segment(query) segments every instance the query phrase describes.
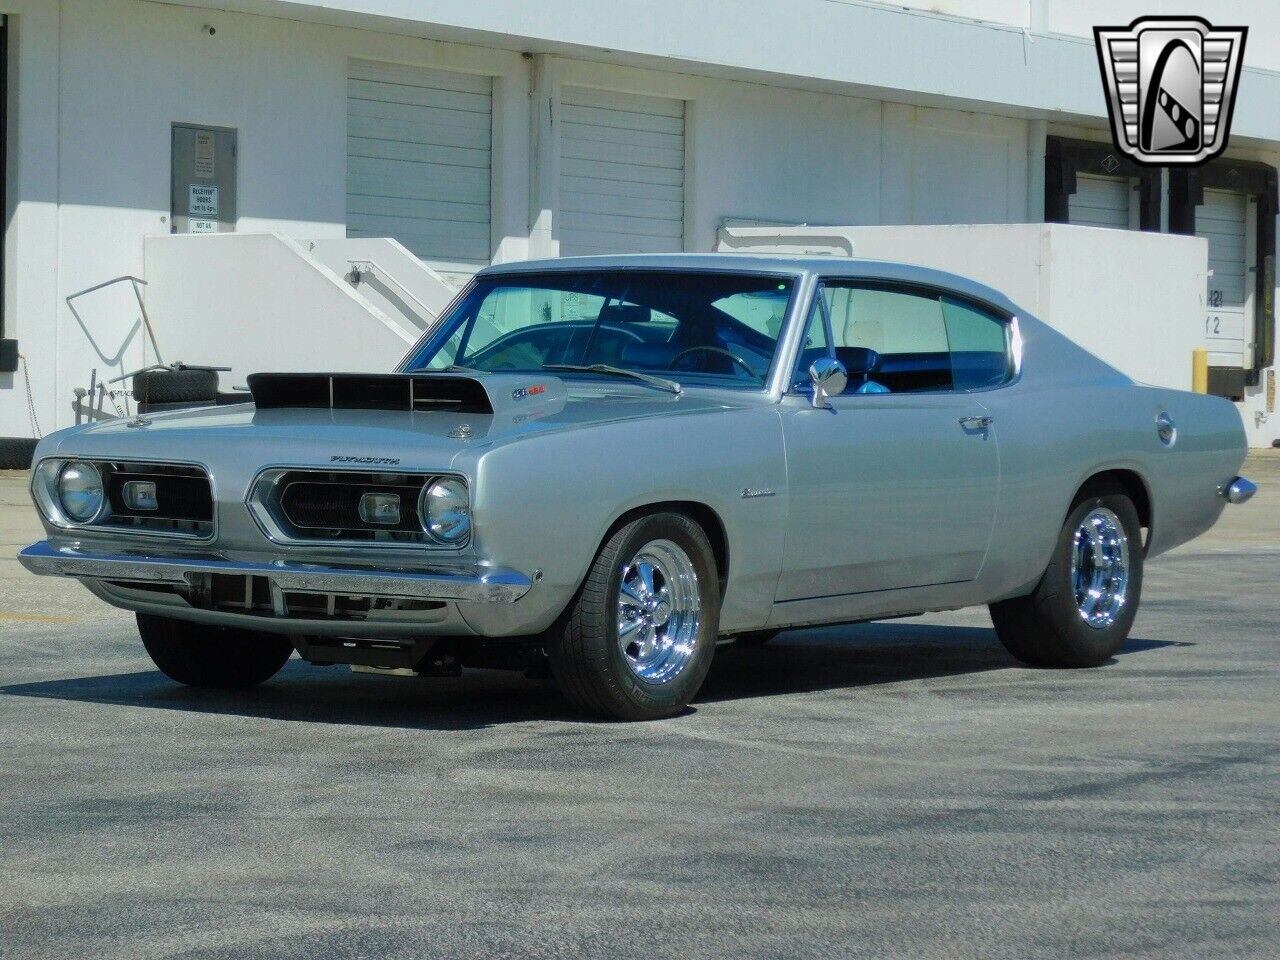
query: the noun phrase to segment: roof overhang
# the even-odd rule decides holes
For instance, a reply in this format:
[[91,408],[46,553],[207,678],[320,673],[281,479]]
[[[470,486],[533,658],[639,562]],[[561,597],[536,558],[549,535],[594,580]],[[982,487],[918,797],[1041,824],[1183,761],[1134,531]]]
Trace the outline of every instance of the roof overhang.
[[[614,0],[559,0],[553,4],[517,0],[303,0],[165,0],[178,5],[213,8],[535,53],[555,54],[640,67],[986,113],[1102,125],[1106,120],[1106,103],[1092,39],[1054,34],[1035,34],[1012,27],[855,0],[792,0],[788,3],[745,4],[740,0]],[[1235,139],[1280,143],[1280,73],[1246,67],[1241,78],[1232,129]]]

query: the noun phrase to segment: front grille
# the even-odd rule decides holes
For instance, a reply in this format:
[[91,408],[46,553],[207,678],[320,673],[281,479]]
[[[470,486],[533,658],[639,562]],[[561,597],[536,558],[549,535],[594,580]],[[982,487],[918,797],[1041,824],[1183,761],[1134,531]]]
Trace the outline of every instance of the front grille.
[[210,607],[217,610],[272,614],[274,610],[269,581],[264,577],[217,574],[210,574],[208,581],[207,599]]
[[[203,468],[184,465],[126,462],[98,463],[102,473],[109,508],[94,525],[195,538],[207,538],[213,535],[215,515],[210,479]],[[147,481],[155,484],[156,510],[136,510],[129,507],[124,500],[124,486],[131,481]]]
[[281,591],[274,595],[268,577],[211,574],[206,577],[195,577],[188,588],[176,588],[193,606],[224,612],[240,613],[279,618],[390,622],[426,612],[445,609],[446,604],[441,601],[386,597],[355,596],[327,593],[308,593],[293,591]]
[[189,574],[186,584],[131,581],[104,581],[116,591],[128,594],[159,595],[183,599],[191,608],[274,619],[319,620],[383,624],[432,622],[449,606],[444,600],[273,590],[269,577],[211,573]]
[[[280,501],[284,517],[296,527],[308,530],[335,531],[366,531],[372,533],[378,530],[417,533],[422,533],[417,504],[423,483],[401,485],[375,483],[321,482],[306,480],[289,482],[282,491]],[[400,498],[400,519],[398,523],[387,525],[366,524],[359,515],[359,504],[362,497],[370,493],[394,494]]]
[[[424,531],[419,511],[419,500],[423,489],[441,475],[370,472],[278,469],[264,473],[256,482],[249,501],[249,507],[271,538],[288,542],[331,542],[347,544],[392,544],[441,546]],[[399,497],[400,515],[395,523],[369,523],[360,516],[360,499],[367,494],[393,494]],[[450,544],[445,548],[457,548],[463,544]]]
[[[211,521],[213,517],[213,504],[208,480],[202,477],[155,473],[113,472],[108,482],[107,492],[113,516],[162,520]],[[134,510],[125,503],[123,493],[125,485],[133,481],[148,481],[156,484],[157,509],[152,511]]]

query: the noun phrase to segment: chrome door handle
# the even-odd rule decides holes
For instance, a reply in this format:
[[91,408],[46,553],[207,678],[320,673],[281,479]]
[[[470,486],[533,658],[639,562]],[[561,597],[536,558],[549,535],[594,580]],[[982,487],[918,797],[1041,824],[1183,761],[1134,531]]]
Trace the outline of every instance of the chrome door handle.
[[961,417],[958,421],[962,428],[967,429],[987,429],[993,424],[993,417],[984,415],[982,416],[971,416]]

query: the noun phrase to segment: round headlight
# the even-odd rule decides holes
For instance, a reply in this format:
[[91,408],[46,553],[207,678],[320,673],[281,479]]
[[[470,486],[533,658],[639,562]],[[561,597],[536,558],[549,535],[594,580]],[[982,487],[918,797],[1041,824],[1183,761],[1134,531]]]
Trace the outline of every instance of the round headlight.
[[98,469],[91,463],[71,461],[63,467],[58,477],[58,495],[62,508],[70,519],[82,523],[91,522],[101,511],[104,504],[104,489],[101,475]]
[[419,501],[419,513],[423,527],[435,539],[448,543],[459,543],[467,538],[470,528],[469,498],[466,485],[459,479],[445,478],[434,481],[424,488]]

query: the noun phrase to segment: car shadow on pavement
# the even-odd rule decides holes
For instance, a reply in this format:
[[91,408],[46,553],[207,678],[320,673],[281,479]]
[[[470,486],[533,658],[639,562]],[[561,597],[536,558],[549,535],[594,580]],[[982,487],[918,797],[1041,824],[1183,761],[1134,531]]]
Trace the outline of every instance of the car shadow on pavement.
[[[929,624],[895,621],[789,631],[763,647],[728,648],[720,652],[699,696],[700,701],[729,700],[837,688],[853,688],[1022,667],[1002,646],[992,628]],[[1190,643],[1130,638],[1118,653],[1119,657],[1170,646],[1186,646]]]
[[579,719],[549,681],[531,681],[512,671],[469,670],[457,678],[404,679],[353,674],[344,666],[314,667],[294,657],[270,682],[250,690],[228,691],[183,687],[155,670],[81,677],[2,686],[0,694],[289,721],[417,729],[473,729],[532,720]]
[[[294,658],[270,683],[248,691],[219,691],[182,687],[153,670],[13,684],[0,687],[4,695],[292,721],[415,729],[471,729],[538,720],[584,720],[563,699],[550,681],[530,680],[510,671],[468,670],[458,678],[395,679],[352,674],[344,667],[315,668]],[[736,700],[833,689],[853,689],[922,679],[979,673],[1019,666],[987,628],[882,622],[788,632],[767,646],[750,648],[722,647],[695,703]],[[1120,656],[1189,643],[1131,639],[1120,652]]]

